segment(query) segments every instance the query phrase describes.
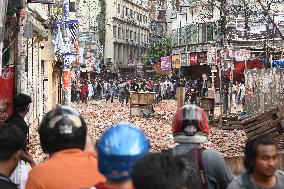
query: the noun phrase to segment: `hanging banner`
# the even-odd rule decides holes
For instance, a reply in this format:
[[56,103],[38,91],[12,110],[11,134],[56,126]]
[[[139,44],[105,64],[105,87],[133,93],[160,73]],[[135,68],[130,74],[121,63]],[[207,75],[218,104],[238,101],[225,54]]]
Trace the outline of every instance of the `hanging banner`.
[[170,56],[165,56],[167,57],[161,57],[161,70],[164,71],[171,71],[171,62],[172,60]]
[[63,85],[64,89],[69,89],[71,86],[71,75],[69,70],[64,70],[63,73]]
[[181,53],[181,66],[189,66],[187,58],[187,53]]
[[207,56],[207,63],[210,65],[217,65],[216,55],[217,53],[216,47],[208,47]]
[[180,54],[173,54],[172,57],[172,67],[176,69],[180,69],[181,65],[181,61]]

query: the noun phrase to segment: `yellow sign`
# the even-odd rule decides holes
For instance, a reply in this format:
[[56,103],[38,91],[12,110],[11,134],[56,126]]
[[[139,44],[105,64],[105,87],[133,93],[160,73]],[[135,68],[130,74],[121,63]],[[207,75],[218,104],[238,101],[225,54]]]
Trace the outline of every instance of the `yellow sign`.
[[181,68],[181,58],[180,54],[173,54],[172,57],[172,68],[179,69]]

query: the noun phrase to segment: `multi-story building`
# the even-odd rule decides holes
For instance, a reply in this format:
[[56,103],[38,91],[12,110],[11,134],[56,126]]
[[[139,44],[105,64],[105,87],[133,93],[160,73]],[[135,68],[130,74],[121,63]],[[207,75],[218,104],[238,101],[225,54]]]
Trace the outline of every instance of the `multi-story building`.
[[[239,48],[259,48],[263,47],[263,42],[265,39],[268,43],[281,44],[280,34],[277,29],[283,30],[283,11],[284,6],[280,3],[275,2],[268,6],[264,1],[258,0],[249,1],[245,0],[246,3],[233,1],[228,1],[224,4],[221,4],[217,1],[212,1],[196,0],[186,1],[188,0],[183,0],[179,1],[174,1],[173,5],[170,9],[172,13],[172,28],[174,52],[178,53],[182,52],[203,51],[207,50],[207,44],[213,44],[216,46],[222,46],[224,43],[220,43],[223,34],[225,31],[225,39],[226,41],[225,45],[230,45]],[[268,11],[271,18],[270,20],[266,15],[267,7],[271,7]]]
[[146,6],[147,6],[147,2],[143,2],[140,0],[106,0],[106,37],[104,53],[104,57],[107,64],[112,63],[112,70],[115,71],[119,68],[121,70],[125,68],[134,67],[135,63],[141,59],[146,48],[149,42],[149,28],[150,24],[149,15],[149,11]]
[[154,43],[167,36],[168,26],[167,13],[166,15],[167,7],[167,1],[165,0],[151,0],[153,1],[149,1],[150,13],[150,19],[151,23],[150,26],[151,30],[150,35],[150,40],[151,44],[153,41]]

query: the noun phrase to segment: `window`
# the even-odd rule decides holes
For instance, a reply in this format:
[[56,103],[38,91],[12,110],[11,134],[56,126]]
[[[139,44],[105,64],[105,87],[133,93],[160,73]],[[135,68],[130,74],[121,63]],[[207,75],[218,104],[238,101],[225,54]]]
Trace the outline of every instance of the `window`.
[[136,32],[134,32],[134,41],[136,41]]
[[146,43],[147,42],[146,37],[146,33],[144,36],[144,42]]
[[138,13],[137,13],[137,18],[138,22],[140,18],[140,14]]
[[126,7],[125,15],[128,16],[128,12],[129,8]]
[[142,39],[140,39],[142,44],[143,40],[143,34],[141,34],[140,38]]
[[69,2],[69,12],[76,12],[76,3],[74,2]]
[[122,28],[122,38],[125,39],[125,30],[126,29]]
[[133,18],[133,10],[130,10],[130,17]]
[[122,9],[122,14],[120,15],[124,15],[125,10],[125,6],[123,6]]
[[137,37],[139,44],[140,42],[140,33],[137,33]]
[[118,8],[118,13],[120,13],[120,4],[118,4],[117,10]]
[[206,41],[206,24],[204,23],[202,23],[198,25],[198,43],[205,43]]
[[116,37],[117,33],[117,26],[113,26],[113,36]]
[[118,27],[118,38],[121,38],[121,29],[122,28]]
[[129,39],[129,30],[127,28],[126,33],[126,39]]
[[214,33],[213,28],[213,24],[212,23],[208,23],[207,28],[207,41],[213,41],[213,31]]
[[191,31],[191,42],[192,44],[196,44],[197,42],[197,32],[198,34],[197,26],[195,23],[193,26],[192,24]]
[[133,36],[133,31],[130,31],[130,40],[134,39],[132,38]]

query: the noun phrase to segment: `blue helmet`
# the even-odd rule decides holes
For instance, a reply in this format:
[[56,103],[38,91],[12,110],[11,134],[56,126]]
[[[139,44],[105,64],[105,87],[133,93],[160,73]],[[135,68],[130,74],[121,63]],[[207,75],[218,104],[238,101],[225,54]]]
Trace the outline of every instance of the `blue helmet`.
[[98,159],[98,163],[99,171],[107,178],[111,180],[125,180],[131,178],[132,172],[132,167],[136,161],[142,157],[149,152],[150,146],[149,141],[141,130],[136,126],[125,122],[121,122],[112,126],[106,130],[97,143]]

